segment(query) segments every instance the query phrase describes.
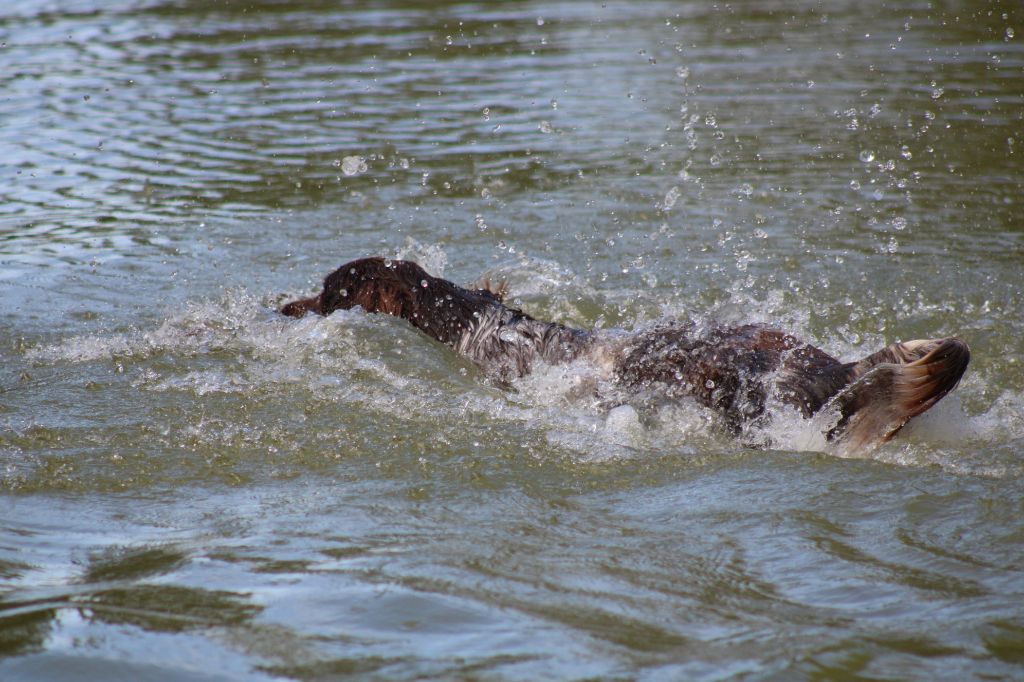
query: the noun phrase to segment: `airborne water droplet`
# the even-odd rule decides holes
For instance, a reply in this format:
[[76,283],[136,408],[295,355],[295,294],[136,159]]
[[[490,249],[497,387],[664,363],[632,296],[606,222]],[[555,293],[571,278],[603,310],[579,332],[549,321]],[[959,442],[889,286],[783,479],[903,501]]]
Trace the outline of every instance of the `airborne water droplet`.
[[859,154],[859,160],[864,163],[869,163],[874,160],[875,156],[873,151],[867,150],[862,150]]
[[368,168],[367,164],[364,158],[356,155],[347,156],[342,159],[341,168],[344,175],[349,176],[353,176],[366,171]]

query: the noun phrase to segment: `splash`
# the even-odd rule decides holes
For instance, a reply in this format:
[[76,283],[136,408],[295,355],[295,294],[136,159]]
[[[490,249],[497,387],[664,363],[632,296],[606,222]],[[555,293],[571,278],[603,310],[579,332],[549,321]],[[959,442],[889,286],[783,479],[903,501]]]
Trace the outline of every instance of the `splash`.
[[[488,385],[466,362],[426,339],[400,320],[354,310],[296,320],[279,317],[268,302],[243,290],[228,290],[219,299],[188,303],[153,329],[73,337],[58,343],[28,349],[25,356],[35,364],[72,364],[112,362],[124,367],[135,390],[159,393],[189,393],[195,396],[238,396],[247,400],[274,399],[279,393],[305,395],[314,409],[336,410],[355,405],[364,413],[428,424],[498,424],[538,434],[556,451],[586,463],[638,458],[724,454],[746,447],[864,457],[902,466],[938,466],[953,473],[1004,476],[1022,468],[1006,455],[991,461],[978,454],[990,450],[993,443],[1019,441],[1024,435],[1024,398],[1005,392],[979,413],[968,414],[957,392],[911,423],[892,442],[870,453],[839,453],[824,438],[837,416],[826,411],[809,421],[784,404],[768,402],[766,417],[743,433],[738,441],[727,433],[717,416],[693,402],[657,403],[644,396],[623,396],[608,377],[607,368],[584,360],[556,367],[542,367],[507,390]],[[500,266],[495,274],[508,277],[520,294],[541,297],[548,308],[566,307],[572,316],[582,314],[568,299],[578,300],[585,286],[559,266],[531,261]],[[781,294],[764,296],[759,302],[730,300],[714,312],[727,317],[735,307],[772,317],[787,316],[798,333],[807,326],[806,312],[788,307]],[[960,387],[969,401],[984,390],[984,379],[971,377]],[[859,357],[871,351],[846,342],[841,350],[845,357]],[[410,242],[408,248],[420,256],[431,248]],[[444,252],[437,249],[434,266],[443,266]]]

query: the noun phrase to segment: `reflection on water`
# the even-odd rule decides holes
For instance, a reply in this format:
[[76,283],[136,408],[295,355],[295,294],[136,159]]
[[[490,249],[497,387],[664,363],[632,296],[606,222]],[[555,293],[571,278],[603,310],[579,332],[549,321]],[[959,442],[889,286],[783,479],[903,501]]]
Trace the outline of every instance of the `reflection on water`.
[[[0,679],[645,678],[1016,679],[1024,664],[1021,558],[1024,402],[1020,208],[1024,54],[1019,7],[963,3],[880,8],[854,3],[380,3],[81,1],[7,4],[0,17],[0,561]],[[724,436],[710,415],[689,404],[604,411],[586,398],[587,367],[552,368],[503,391],[400,321],[347,312],[326,319],[282,320],[273,309],[349,258],[380,253],[414,259],[455,281],[508,280],[514,303],[536,316],[588,328],[632,328],[663,317],[772,321],[849,360],[897,340],[958,334],[972,344],[972,368],[958,391],[880,450],[855,460],[818,453],[800,421],[775,414],[772,451],[750,450]]]

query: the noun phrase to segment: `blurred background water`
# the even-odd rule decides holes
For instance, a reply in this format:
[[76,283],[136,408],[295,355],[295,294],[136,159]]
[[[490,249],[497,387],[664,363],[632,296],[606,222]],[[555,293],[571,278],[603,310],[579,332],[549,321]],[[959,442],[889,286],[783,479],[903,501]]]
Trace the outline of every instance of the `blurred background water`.
[[[455,679],[1020,679],[1024,674],[1024,276],[1024,139],[1024,16],[1018,3],[706,2],[436,2],[41,0],[3,5],[0,14],[0,672],[2,680]],[[973,364],[959,390],[883,448],[854,459],[811,450],[799,424],[778,415],[770,448],[752,449],[722,435],[711,416],[692,406],[606,413],[574,397],[572,371],[549,370],[504,392],[399,320],[346,311],[325,319],[281,320],[273,310],[285,298],[315,291],[323,275],[348,259],[375,254],[412,258],[451,280],[508,279],[514,302],[535,316],[589,328],[634,327],[665,316],[776,323],[849,360],[898,340],[958,334],[972,344]]]

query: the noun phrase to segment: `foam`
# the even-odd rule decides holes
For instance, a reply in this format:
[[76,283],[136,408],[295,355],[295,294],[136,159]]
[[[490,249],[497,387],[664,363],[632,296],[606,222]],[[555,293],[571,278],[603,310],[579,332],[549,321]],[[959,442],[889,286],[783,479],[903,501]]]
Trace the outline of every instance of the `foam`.
[[[971,455],[994,444],[1024,438],[1024,397],[1004,391],[979,413],[969,415],[962,404],[986,393],[984,377],[970,376],[958,390],[903,429],[894,442],[868,453],[838,453],[823,437],[836,416],[825,413],[807,421],[793,409],[769,400],[766,419],[742,433],[739,443],[724,434],[717,416],[691,401],[647,404],[644,396],[619,395],[605,368],[583,360],[555,367],[545,366],[515,383],[512,391],[497,391],[476,375],[461,379],[458,371],[467,369],[463,361],[437,347],[399,320],[366,314],[360,310],[338,311],[326,318],[310,315],[298,320],[280,317],[266,302],[244,290],[227,290],[219,299],[193,302],[174,312],[154,329],[79,336],[26,350],[29,361],[41,364],[109,362],[139,363],[131,385],[140,390],[159,392],[187,391],[200,396],[215,394],[257,394],[285,385],[305,387],[318,399],[361,404],[376,413],[441,421],[484,419],[522,424],[543,435],[549,444],[581,461],[594,462],[628,458],[734,451],[743,445],[792,451],[826,452],[838,456],[865,457],[904,466],[939,466],[950,472],[1003,475],[1012,469],[1003,463],[982,461]],[[431,380],[430,371],[451,378],[452,385]],[[232,362],[208,358],[227,353]],[[766,313],[782,303],[768,301]],[[860,347],[847,357],[868,354]]]

